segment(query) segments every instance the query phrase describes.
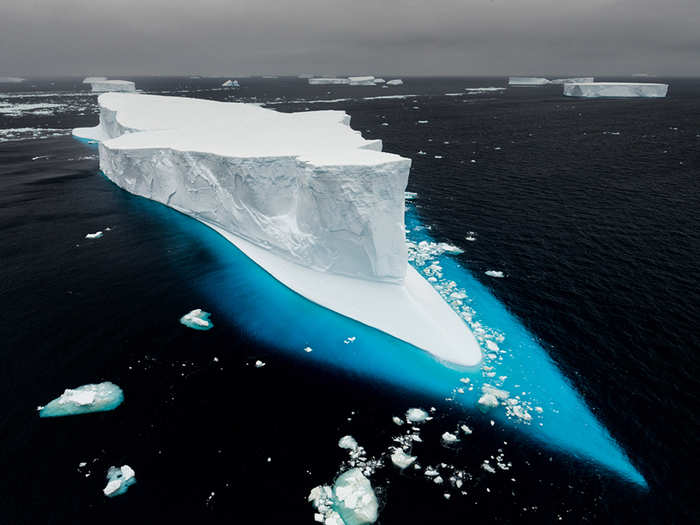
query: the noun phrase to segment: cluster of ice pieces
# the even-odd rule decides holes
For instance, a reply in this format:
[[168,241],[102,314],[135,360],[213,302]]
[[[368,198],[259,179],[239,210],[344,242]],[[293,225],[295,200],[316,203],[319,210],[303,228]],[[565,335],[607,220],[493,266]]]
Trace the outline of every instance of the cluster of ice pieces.
[[88,384],[72,389],[66,389],[63,394],[46,405],[38,408],[40,417],[44,418],[74,415],[96,412],[109,411],[118,407],[125,399],[121,388],[110,382],[104,382],[99,384]]
[[110,467],[107,474],[108,483],[103,490],[103,493],[108,497],[114,497],[125,493],[132,484],[136,483],[135,472],[129,465],[124,465],[120,467]]
[[326,485],[314,487],[308,497],[308,501],[312,502],[318,512],[314,517],[316,521],[328,525],[357,525],[370,524],[376,522],[378,515],[378,504],[376,496],[369,480],[363,474],[359,468],[352,468],[341,474],[336,480],[332,488]]
[[237,80],[228,80],[223,83],[222,82],[222,87],[233,88],[237,88],[241,86]]
[[387,81],[382,78],[377,78],[373,76],[353,76],[351,77],[318,77],[308,78],[308,83],[311,85],[340,85],[363,86],[372,86],[382,84],[392,86],[403,85],[403,80],[399,79],[395,79]]
[[180,323],[190,328],[197,330],[208,330],[214,327],[213,322],[209,319],[211,314],[201,309],[194,309],[180,318]]

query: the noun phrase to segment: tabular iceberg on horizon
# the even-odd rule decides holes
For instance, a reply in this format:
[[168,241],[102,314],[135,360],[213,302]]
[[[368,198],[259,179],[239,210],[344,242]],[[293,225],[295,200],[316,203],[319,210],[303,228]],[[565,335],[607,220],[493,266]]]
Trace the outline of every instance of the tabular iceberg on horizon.
[[662,98],[666,97],[668,89],[668,84],[654,83],[605,82],[590,82],[586,83],[564,83],[563,92],[565,96],[594,98],[595,97],[631,97]]
[[94,92],[135,92],[135,83],[131,81],[121,80],[93,80],[87,83],[91,84],[91,90]]
[[349,126],[349,116],[341,111],[315,111],[282,113],[250,104],[220,102],[179,97],[111,93],[99,95],[100,121],[98,127],[74,129],[74,136],[100,141],[100,168],[113,182],[130,192],[160,202],[193,217],[216,230],[279,281],[311,301],[391,335],[459,366],[474,366],[482,359],[479,345],[468,327],[422,276],[408,264],[404,217],[404,193],[412,160],[381,151],[381,140],[367,140]]

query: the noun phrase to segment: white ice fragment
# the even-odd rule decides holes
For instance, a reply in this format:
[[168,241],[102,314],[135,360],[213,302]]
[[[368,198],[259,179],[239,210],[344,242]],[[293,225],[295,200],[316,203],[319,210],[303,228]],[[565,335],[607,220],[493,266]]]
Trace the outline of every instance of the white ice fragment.
[[103,237],[103,233],[102,231],[98,231],[94,233],[89,233],[85,235],[85,238],[88,239],[97,239]]
[[94,82],[103,81],[107,80],[107,77],[99,76],[94,76],[90,77],[86,77],[82,82],[84,84],[90,84]]
[[119,495],[124,494],[130,486],[136,482],[134,470],[129,465],[124,465],[118,468],[113,466],[109,468],[107,475],[108,482],[106,486],[103,490],[104,494],[109,497],[113,497]]
[[345,449],[353,450],[357,449],[358,445],[357,441],[350,435],[346,435],[341,438],[338,443],[338,447]]
[[509,77],[508,84],[511,86],[540,86],[549,84],[549,80],[545,78],[539,77],[524,77],[512,76]]
[[461,425],[460,427],[463,433],[467,435],[468,435],[472,434],[472,430],[466,425]]
[[395,424],[400,426],[404,424],[404,421],[400,418],[396,416],[394,416],[393,415],[392,420]]
[[240,85],[238,81],[236,80],[226,80],[222,85],[222,87],[232,88],[236,88],[240,87]]
[[393,464],[399,468],[404,469],[414,463],[417,458],[406,453],[400,448],[395,448],[390,457]]
[[90,82],[91,88],[93,92],[135,92],[135,83],[130,81],[120,80],[97,80]]
[[486,340],[486,345],[488,349],[494,352],[500,351],[499,350],[498,344],[491,340]]
[[406,420],[411,423],[421,423],[427,420],[429,416],[425,410],[418,408],[409,408],[406,413]]
[[558,85],[558,84],[575,83],[591,83],[595,82],[594,77],[573,77],[569,78],[563,78],[553,79],[548,83]]
[[640,97],[661,98],[666,97],[668,89],[668,84],[650,83],[599,82],[594,82],[590,83],[565,83],[563,87],[563,93],[565,96],[594,98],[597,97]]
[[346,84],[350,84],[349,78],[343,78],[321,77],[317,77],[315,78],[309,78],[307,82],[311,85],[327,85]]
[[266,364],[266,363],[260,360],[256,360],[255,365],[256,368],[261,368],[267,365]]
[[481,466],[482,469],[490,473],[495,474],[496,471],[486,460]]
[[189,312],[180,318],[180,323],[190,328],[197,330],[208,330],[214,327],[213,322],[209,319],[211,314],[198,308]]
[[404,84],[402,79],[394,79],[386,82],[386,85],[395,86]]
[[98,384],[88,384],[72,389],[66,389],[61,396],[51,401],[45,406],[39,408],[39,414],[42,418],[84,414],[88,413],[113,410],[123,402],[124,398],[123,391],[116,385],[110,382],[105,382]]
[[453,444],[460,440],[459,439],[456,435],[449,432],[444,432],[441,437],[443,442],[446,444]]
[[488,270],[484,272],[487,275],[491,277],[498,278],[502,278],[504,277],[504,273],[502,271]]
[[370,482],[363,474],[359,468],[353,468],[340,475],[335,482],[333,490],[334,507],[346,525],[360,525],[373,523],[377,520],[378,510],[378,503]]
[[312,348],[308,346],[304,348],[304,351],[308,353],[312,352]]

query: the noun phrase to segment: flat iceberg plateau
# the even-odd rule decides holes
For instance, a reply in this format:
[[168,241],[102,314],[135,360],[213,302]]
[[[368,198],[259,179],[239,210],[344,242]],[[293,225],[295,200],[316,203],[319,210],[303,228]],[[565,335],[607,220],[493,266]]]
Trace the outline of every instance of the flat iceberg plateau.
[[66,389],[63,394],[46,405],[38,409],[40,418],[58,417],[96,412],[109,411],[118,407],[124,400],[123,392],[120,387],[110,382],[105,382],[98,384],[88,384],[72,389]]
[[512,86],[537,86],[546,85],[550,83],[548,79],[540,77],[524,77],[512,76],[509,77],[508,84]]
[[136,483],[135,472],[129,465],[124,465],[118,468],[113,466],[109,468],[107,475],[108,482],[102,492],[108,497],[114,497],[125,493],[132,484]]
[[569,83],[592,83],[595,81],[594,77],[573,77],[571,78],[563,78],[553,79],[548,83],[557,85]]
[[361,85],[362,86],[371,86],[375,85],[375,76],[356,76],[354,77],[348,77],[349,84],[355,86]]
[[563,89],[564,96],[581,97],[638,97],[661,98],[666,97],[669,85],[660,83],[639,83],[617,82],[591,82],[587,83],[565,83]]
[[296,113],[281,113],[255,105],[163,96],[109,93],[99,96],[100,120],[98,127],[74,129],[74,136],[100,141],[100,168],[108,178],[127,191],[160,202],[196,219],[214,229],[284,285],[313,302],[421,348],[442,360],[462,366],[474,366],[482,360],[480,347],[467,325],[408,261],[404,218],[405,192],[411,160],[381,151],[380,140],[366,140],[349,126],[349,116],[342,111],[312,111]]
[[350,80],[347,78],[325,77],[316,77],[307,79],[310,85],[327,85],[346,84],[350,84]]
[[87,77],[83,79],[82,83],[85,84],[90,84],[94,82],[105,81],[107,80],[107,77],[99,76],[93,76],[91,77]]
[[131,81],[119,80],[93,80],[90,84],[93,92],[135,92],[135,83]]

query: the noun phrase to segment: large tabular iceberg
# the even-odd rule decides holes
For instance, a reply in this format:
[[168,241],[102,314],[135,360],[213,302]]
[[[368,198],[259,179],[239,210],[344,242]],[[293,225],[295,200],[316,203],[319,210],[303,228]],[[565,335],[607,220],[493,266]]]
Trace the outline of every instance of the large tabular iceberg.
[[87,77],[83,79],[82,83],[87,84],[92,84],[93,82],[106,81],[108,77],[98,76],[94,76],[90,77]]
[[585,97],[641,97],[662,98],[666,96],[668,88],[668,84],[654,83],[638,83],[616,82],[594,82],[590,83],[565,83],[563,89],[564,96]]
[[550,83],[548,79],[539,77],[526,77],[510,76],[508,82],[508,84],[512,86],[537,86],[546,85]]
[[404,196],[411,160],[381,151],[380,140],[366,140],[349,126],[349,115],[339,111],[281,113],[254,105],[174,97],[110,93],[99,96],[100,124],[94,128],[75,129],[73,135],[100,141],[100,167],[107,177],[128,191],[168,205],[203,222],[221,234],[282,283],[312,301],[428,351],[443,360],[468,367],[481,360],[479,345],[467,326],[431,286],[407,262],[404,216]]
[[350,84],[350,80],[347,78],[325,77],[318,77],[314,78],[309,78],[307,82],[311,85],[331,85],[346,84]]
[[595,81],[594,77],[573,77],[571,78],[563,78],[553,79],[548,83],[557,85],[571,83],[592,83]]
[[135,83],[131,81],[119,80],[95,80],[90,83],[93,92],[135,92]]

